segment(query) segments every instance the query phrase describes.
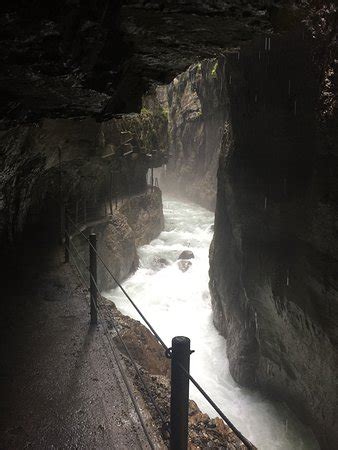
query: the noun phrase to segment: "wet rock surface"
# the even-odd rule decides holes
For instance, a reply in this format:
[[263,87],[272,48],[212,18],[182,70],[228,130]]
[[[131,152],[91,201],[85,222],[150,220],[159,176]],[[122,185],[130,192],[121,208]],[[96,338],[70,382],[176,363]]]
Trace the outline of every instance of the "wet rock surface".
[[[6,292],[3,283],[0,292],[12,301],[1,305],[1,338],[0,342],[1,358],[1,416],[0,425],[1,447],[7,449],[88,448],[112,449],[112,442],[116,448],[145,449],[148,445],[118,370],[111,353],[102,322],[96,328],[90,326],[89,317],[88,294],[73,269],[63,262],[63,254],[57,249],[46,251],[46,247],[40,248],[36,246],[34,256],[21,258],[23,274],[13,293],[14,277]],[[156,446],[161,449],[161,442],[153,428],[140,395],[138,393],[141,407]],[[22,267],[17,262],[17,271]]]
[[[139,322],[129,317],[124,315],[117,309],[113,303],[106,300],[103,306],[110,314],[111,320],[107,322],[114,337],[114,341],[121,352],[129,359],[129,353],[133,359],[145,370],[153,375],[170,376],[170,360],[164,357],[164,350],[158,343],[150,331],[143,325]],[[121,338],[128,348],[128,354],[125,347],[122,343]],[[119,333],[117,336],[117,329]]]
[[[102,227],[100,225],[93,227],[98,237],[98,250],[103,259],[111,272],[120,283],[131,274],[137,270],[139,260],[136,248],[135,235],[125,216],[119,212],[116,212],[112,219],[108,223]],[[108,289],[116,286],[106,268],[99,261],[98,266],[98,275],[99,285],[104,289]]]
[[155,269],[159,268],[163,268],[169,265],[170,264],[169,261],[164,258],[155,258],[154,261],[154,265]]
[[[157,187],[144,193],[124,199],[113,211],[112,215],[101,220],[88,223],[81,228],[86,236],[93,232],[97,234],[97,249],[103,261],[118,282],[121,282],[137,270],[139,261],[137,247],[148,243],[160,234],[164,227],[164,223],[161,192]],[[82,268],[84,262],[88,262],[89,255],[88,242],[75,231],[72,241],[79,255],[75,255],[75,259]],[[102,261],[98,260],[98,283],[101,289],[110,289],[117,286]]]
[[178,2],[166,1],[147,2],[136,0],[113,1],[106,4],[63,0],[56,5],[46,5],[39,0],[28,8],[18,0],[3,3],[0,17],[2,30],[0,45],[3,61],[0,77],[3,95],[3,102],[1,107],[2,127],[7,127],[18,123],[38,121],[42,117],[75,117],[94,116],[102,120],[116,113],[136,111],[141,108],[141,97],[153,82],[167,82],[184,70],[199,57],[212,57],[226,47],[232,47],[251,39],[256,34],[270,29],[271,6],[282,2],[272,2],[244,5],[242,1],[217,2],[209,1],[192,3],[186,0]]
[[195,257],[193,252],[189,250],[185,250],[179,255],[178,259],[181,260],[185,260],[194,259]]
[[[139,322],[121,314],[111,302],[107,301],[102,304],[102,308],[109,314],[113,311],[114,320],[134,359],[151,395],[155,400],[162,414],[165,421],[169,420],[170,408],[170,361],[165,357],[164,350],[147,328]],[[206,414],[201,412],[196,403],[190,399],[189,404],[189,441],[188,446],[189,450],[195,450],[208,448],[233,450],[246,448],[226,424],[219,418],[212,419]],[[114,328],[111,324],[111,332],[117,344],[126,357],[125,362],[128,369],[149,408],[154,421],[160,433],[162,433],[163,425],[156,410],[153,405],[147,392],[127,354],[115,332]],[[163,435],[167,446],[169,444],[168,435],[164,431]]]
[[162,107],[154,96],[148,95],[144,100],[145,107],[140,114],[132,114],[99,124],[92,119],[72,120],[42,120],[38,126],[29,125],[13,128],[3,133],[0,137],[1,168],[0,183],[0,239],[10,244],[19,238],[29,228],[49,228],[52,240],[59,239],[61,224],[60,200],[75,222],[90,220],[99,210],[103,213],[111,191],[113,196],[112,201],[145,191],[147,187],[146,176],[148,169],[163,164],[167,157],[166,141],[167,131],[167,122],[162,111]]
[[[215,324],[226,338],[231,373],[236,381],[245,386],[255,386],[286,401],[312,428],[323,448],[332,449],[338,441],[337,429],[338,405],[335,379],[337,374],[338,286],[334,275],[337,271],[338,252],[335,225],[337,218],[337,159],[336,132],[331,130],[319,120],[317,106],[323,88],[318,74],[323,67],[315,55],[317,46],[327,49],[328,37],[335,39],[327,16],[322,22],[327,32],[315,41],[307,28],[279,37],[272,37],[271,41],[261,40],[241,50],[240,59],[229,58],[228,69],[233,81],[229,87],[231,111],[224,133],[219,168],[214,240],[210,250],[210,284]],[[337,115],[337,109],[330,111],[329,124]]]
[[168,101],[168,129],[170,157],[166,171],[161,177],[161,183],[170,191],[175,194],[192,200],[211,210],[215,209],[218,162],[224,124],[227,118],[229,111],[227,88],[226,80],[228,75],[225,69],[225,62],[223,58],[206,60],[192,66],[188,70],[177,77],[169,86],[167,91]]
[[162,195],[160,189],[154,187],[149,189],[146,193],[133,196],[122,205],[120,209],[121,213],[125,215],[129,224],[133,231],[135,236],[135,242],[137,247],[147,244],[158,236],[164,228],[164,220],[162,202]]
[[185,272],[191,267],[192,263],[191,261],[187,260],[179,260],[177,264],[179,269],[183,272]]

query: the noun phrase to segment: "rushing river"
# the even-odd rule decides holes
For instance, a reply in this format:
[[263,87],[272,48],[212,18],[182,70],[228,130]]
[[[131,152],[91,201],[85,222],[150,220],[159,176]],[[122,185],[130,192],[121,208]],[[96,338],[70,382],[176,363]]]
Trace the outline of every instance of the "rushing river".
[[[226,354],[226,340],[218,334],[213,324],[208,285],[208,253],[212,235],[213,214],[197,205],[174,200],[166,200],[164,203],[165,229],[157,239],[139,249],[140,266],[137,272],[124,282],[124,287],[169,347],[174,335],[185,335],[191,339],[191,347],[195,352],[191,358],[191,373],[242,433],[260,449],[265,450],[281,449],[285,450],[320,449],[310,431],[302,425],[283,404],[269,401],[261,395],[238,386],[230,376]],[[120,291],[116,289],[111,291],[107,297],[111,298],[122,312],[138,320],[139,316]],[[192,250],[195,256],[189,269],[184,273],[178,268],[177,259],[181,252],[187,249]],[[214,411],[192,385],[189,396],[196,401],[202,410],[212,416],[216,415]],[[155,261],[159,258],[165,258],[170,264],[161,268]]]

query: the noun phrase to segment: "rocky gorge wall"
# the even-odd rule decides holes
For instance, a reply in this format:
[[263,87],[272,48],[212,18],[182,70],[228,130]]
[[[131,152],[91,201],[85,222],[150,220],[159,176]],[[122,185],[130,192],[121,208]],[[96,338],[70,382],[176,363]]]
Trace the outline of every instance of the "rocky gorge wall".
[[229,111],[227,87],[224,68],[225,58],[218,59],[206,60],[192,66],[186,71],[174,79],[167,88],[168,115],[169,161],[165,172],[162,171],[161,184],[168,191],[176,195],[185,197],[202,205],[211,210],[215,209],[217,184],[216,177],[224,124]]
[[[338,288],[336,276],[338,265],[337,229],[338,217],[338,158],[336,133],[330,124],[337,119],[334,57],[335,47],[334,9],[328,10],[313,21],[324,29],[317,33],[305,27],[278,37],[262,38],[228,59],[228,87],[230,98],[229,120],[225,124],[219,167],[214,239],[210,251],[210,287],[215,325],[226,338],[231,374],[240,385],[255,387],[286,401],[312,428],[319,440],[322,448],[334,448],[338,442],[337,425],[337,372]],[[326,107],[320,99],[327,99]],[[323,125],[322,116],[328,116]]]
[[[59,231],[59,196],[72,205],[77,202],[100,203],[107,192],[109,173],[114,172],[114,191],[120,198],[145,192],[147,169],[166,163],[167,119],[171,114],[166,104],[149,98],[141,111],[141,96],[155,82],[167,82],[197,60],[219,56],[226,49],[232,49],[225,62],[204,62],[177,78],[183,82],[171,86],[173,153],[176,173],[173,180],[186,195],[208,207],[214,207],[216,163],[220,140],[218,124],[224,121],[218,180],[214,244],[211,250],[211,288],[216,325],[227,338],[231,373],[240,384],[259,387],[295,405],[317,433],[324,448],[337,442],[335,422],[336,410],[337,282],[337,159],[334,106],[335,65],[328,49],[334,48],[334,31],[329,31],[326,45],[313,49],[317,42],[322,42],[321,27],[325,27],[325,10],[313,27],[315,41],[301,34],[291,34],[285,39],[267,38],[234,54],[239,45],[250,41],[259,33],[272,31],[271,22],[290,19],[281,6],[290,3],[295,11],[299,6],[329,2],[259,2],[255,5],[235,0],[227,2],[143,1],[108,2],[107,8],[96,3],[63,1],[49,9],[39,0],[27,8],[24,2],[15,0],[4,8],[0,43],[4,56],[0,77],[4,100],[1,106],[0,242],[6,245],[30,240],[32,230],[45,232],[48,246]],[[107,239],[117,246],[115,235],[121,243],[120,254],[128,254],[125,265],[116,262],[116,268],[122,278],[136,268],[134,231],[125,214],[118,213],[107,227]],[[141,114],[115,114],[139,110]],[[318,115],[324,120],[318,128]]]
[[90,118],[84,118],[80,120],[62,119],[45,119],[36,125],[21,125],[10,129],[2,133],[0,144],[1,155],[0,198],[0,241],[6,242],[7,248],[22,240],[29,231],[40,229],[42,233],[49,234],[50,242],[57,240],[60,234],[60,203],[66,205],[72,213],[79,204],[82,209],[85,202],[88,210],[99,207],[108,199],[110,188],[113,192],[113,197],[123,198],[146,190],[146,175],[149,167],[162,165],[167,159],[167,121],[155,96],[150,95],[144,98],[145,105],[151,105],[152,110],[143,108],[140,114],[129,114],[100,123]]
[[[208,1],[192,3],[186,0],[174,2],[168,0],[147,2],[135,0],[124,0],[104,3],[63,0],[54,5],[38,0],[28,7],[20,0],[3,3],[0,13],[2,32],[0,40],[3,62],[0,71],[2,102],[0,110],[1,141],[0,146],[0,166],[2,175],[0,181],[0,234],[5,233],[4,240],[13,241],[23,230],[30,205],[30,198],[34,189],[38,207],[46,203],[47,217],[57,208],[44,198],[47,189],[51,194],[53,204],[58,183],[51,167],[56,167],[59,146],[64,159],[65,152],[80,152],[76,158],[99,157],[93,164],[97,167],[92,174],[88,163],[77,161],[75,169],[69,163],[67,169],[77,173],[78,182],[67,184],[75,193],[79,188],[79,180],[87,176],[91,179],[91,188],[81,187],[85,196],[104,189],[93,174],[98,172],[102,181],[107,170],[101,159],[103,147],[111,145],[102,134],[102,129],[110,136],[119,126],[115,119],[118,114],[124,114],[122,121],[136,123],[140,120],[125,113],[141,111],[143,95],[154,90],[159,83],[167,83],[197,60],[219,56],[223,49],[236,47],[240,43],[249,41],[259,33],[272,31],[275,14],[290,8],[290,2],[274,1],[260,2],[256,5],[247,5],[238,0],[223,3]],[[138,180],[144,184],[144,172],[149,165],[149,159],[144,166],[137,164]],[[121,185],[124,193],[127,189],[124,182],[128,167],[117,184]],[[156,129],[162,140],[166,133],[157,124]],[[35,188],[40,177],[44,186]],[[162,144],[155,144],[153,149],[160,149]],[[68,195],[69,190],[65,188],[63,194]],[[146,107],[144,117],[149,115]],[[120,135],[115,143],[121,142]]]
[[[81,231],[88,237],[93,231],[97,237],[97,251],[113,275],[120,283],[137,270],[139,262],[137,251],[138,247],[149,243],[159,235],[164,228],[164,221],[161,191],[157,188],[142,193],[133,195],[118,204],[112,215],[103,220],[90,222],[81,227]],[[83,265],[84,260],[89,266],[89,255],[88,242],[78,231],[75,227],[70,227],[71,237],[71,250],[76,263],[81,269],[89,283],[89,276]],[[116,284],[99,258],[97,262],[98,272],[98,285],[101,291],[115,288]]]

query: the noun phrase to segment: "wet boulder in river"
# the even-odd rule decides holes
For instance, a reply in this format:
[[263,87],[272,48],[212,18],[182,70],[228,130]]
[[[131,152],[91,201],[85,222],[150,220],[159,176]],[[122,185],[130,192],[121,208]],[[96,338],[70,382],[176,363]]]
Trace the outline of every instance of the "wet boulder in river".
[[184,250],[180,255],[178,259],[181,260],[187,260],[195,258],[195,257],[192,251],[188,250]]
[[180,260],[178,261],[178,265],[179,269],[183,272],[186,272],[191,266],[192,265],[191,261],[187,260]]
[[153,262],[154,262],[155,267],[160,269],[165,267],[169,265],[169,261],[164,258],[160,257],[156,257]]

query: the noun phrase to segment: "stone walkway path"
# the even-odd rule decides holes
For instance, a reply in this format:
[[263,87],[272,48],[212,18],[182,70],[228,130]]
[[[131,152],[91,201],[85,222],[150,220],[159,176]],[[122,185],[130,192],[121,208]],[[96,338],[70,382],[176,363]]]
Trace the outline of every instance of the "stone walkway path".
[[148,444],[117,370],[101,324],[95,329],[89,327],[89,311],[87,294],[76,279],[70,266],[61,263],[61,255],[56,255],[54,264],[42,261],[38,272],[27,264],[25,278],[19,286],[13,278],[12,289],[2,298],[7,300],[6,308],[2,303],[1,350],[1,404],[0,449],[21,449],[25,448],[46,449],[149,449]]

